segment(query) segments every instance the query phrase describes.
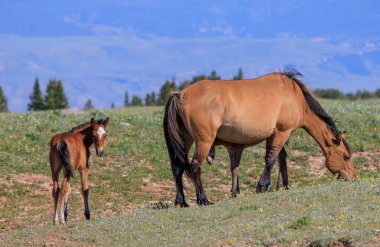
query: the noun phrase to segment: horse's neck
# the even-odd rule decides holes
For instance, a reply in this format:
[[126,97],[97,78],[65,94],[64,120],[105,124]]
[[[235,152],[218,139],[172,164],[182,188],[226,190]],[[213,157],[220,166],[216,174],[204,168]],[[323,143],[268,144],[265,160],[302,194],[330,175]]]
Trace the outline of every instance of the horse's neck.
[[323,121],[316,115],[312,112],[310,111],[305,115],[304,128],[314,139],[319,145],[324,153],[325,157],[329,155],[330,142],[331,143],[334,137],[331,131],[327,126],[327,124]]
[[81,135],[83,139],[83,144],[84,144],[86,148],[88,148],[93,144],[93,140],[91,130],[92,129],[88,128],[80,132]]

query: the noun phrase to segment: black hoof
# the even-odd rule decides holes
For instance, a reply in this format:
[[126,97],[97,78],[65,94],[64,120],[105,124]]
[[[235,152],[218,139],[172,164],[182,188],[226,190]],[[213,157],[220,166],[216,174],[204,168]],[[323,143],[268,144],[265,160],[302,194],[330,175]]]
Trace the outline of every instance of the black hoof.
[[197,200],[197,204],[200,206],[205,206],[210,205],[210,203],[207,199],[203,199],[201,200]]
[[181,202],[179,202],[175,201],[174,206],[176,207],[180,206],[181,208],[185,207],[189,207],[189,206],[185,201]]
[[90,220],[90,212],[85,212],[84,214],[86,218],[86,220]]

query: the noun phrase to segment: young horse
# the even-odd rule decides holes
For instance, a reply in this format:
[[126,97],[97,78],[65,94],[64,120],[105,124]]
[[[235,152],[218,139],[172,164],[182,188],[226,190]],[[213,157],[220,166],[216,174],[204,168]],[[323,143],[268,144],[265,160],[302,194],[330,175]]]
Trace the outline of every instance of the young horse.
[[[51,140],[49,157],[52,174],[53,186],[52,195],[54,199],[54,207],[53,224],[64,223],[67,221],[67,208],[68,198],[71,192],[70,183],[70,177],[74,177],[73,171],[79,170],[81,178],[82,188],[82,194],[84,199],[85,215],[86,219],[90,219],[90,212],[88,204],[89,184],[88,179],[88,175],[90,152],[89,148],[93,143],[95,144],[96,154],[99,156],[103,155],[103,146],[106,135],[105,129],[110,118],[108,118],[95,121],[93,117],[90,122],[78,126],[73,128],[67,132],[55,135]],[[60,189],[58,184],[59,176],[62,167],[64,176]],[[57,208],[58,202],[59,200],[59,208]]]
[[[165,137],[177,190],[175,204],[187,206],[183,191],[182,175],[185,171],[195,182],[198,205],[208,205],[209,203],[204,192],[201,180],[201,168],[215,139],[230,143],[246,146],[254,145],[266,140],[265,169],[258,183],[257,191],[261,192],[263,187],[268,190],[270,183],[270,173],[274,163],[292,133],[301,127],[305,129],[320,146],[326,158],[326,167],[334,174],[338,173],[343,178],[353,178],[357,177],[349,147],[344,138],[345,133],[339,132],[331,118],[324,110],[304,84],[297,78],[301,74],[294,70],[288,70],[283,73],[273,73],[255,79],[228,81],[217,80],[211,81],[201,81],[171,95],[165,107],[164,123],[163,124]],[[232,189],[236,191],[237,185],[238,161],[236,167],[231,167],[233,179]],[[195,152],[190,164],[188,158],[188,153],[193,142],[195,142]],[[234,157],[240,157],[240,153]]]

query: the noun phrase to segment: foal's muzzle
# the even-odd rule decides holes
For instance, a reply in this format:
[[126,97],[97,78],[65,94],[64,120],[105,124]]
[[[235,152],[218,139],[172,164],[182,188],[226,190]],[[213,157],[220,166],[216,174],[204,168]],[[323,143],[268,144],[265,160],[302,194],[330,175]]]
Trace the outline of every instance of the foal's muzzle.
[[102,156],[103,154],[103,149],[96,149],[96,153],[98,156]]

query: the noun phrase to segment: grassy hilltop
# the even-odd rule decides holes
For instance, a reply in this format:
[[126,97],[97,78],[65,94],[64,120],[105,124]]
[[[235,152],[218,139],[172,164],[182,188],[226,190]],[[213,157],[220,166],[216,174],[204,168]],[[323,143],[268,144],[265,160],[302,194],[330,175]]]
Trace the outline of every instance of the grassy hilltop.
[[[152,245],[205,245],[240,244],[255,245],[293,244],[297,245],[338,243],[374,243],[380,239],[380,182],[379,178],[380,164],[380,101],[321,101],[328,113],[334,118],[339,129],[348,131],[348,141],[354,153],[354,163],[360,174],[360,179],[354,182],[337,182],[324,166],[324,159],[318,146],[306,132],[301,130],[291,137],[287,150],[288,155],[290,190],[258,195],[254,194],[254,188],[264,166],[264,144],[247,149],[243,154],[240,171],[241,195],[235,200],[228,199],[231,182],[227,152],[221,146],[216,149],[216,163],[211,166],[205,164],[202,175],[206,194],[210,200],[217,204],[207,207],[196,207],[194,186],[186,181],[186,196],[191,205],[190,209],[177,209],[151,210],[151,201],[161,202],[174,200],[175,190],[163,136],[162,125],[163,107],[130,108],[102,111],[79,112],[68,114],[60,112],[45,112],[14,114],[0,114],[0,244],[55,244],[64,242],[68,244],[110,244],[117,245],[145,243]],[[94,152],[91,159],[89,203],[93,218],[89,223],[84,221],[79,172],[72,181],[72,192],[69,202],[69,224],[52,227],[51,223],[52,211],[51,182],[48,158],[50,138],[56,133],[65,131],[94,117],[98,118],[110,116],[104,157],[97,157]],[[273,172],[272,182],[276,182],[277,168]]]

